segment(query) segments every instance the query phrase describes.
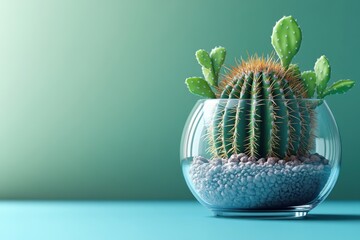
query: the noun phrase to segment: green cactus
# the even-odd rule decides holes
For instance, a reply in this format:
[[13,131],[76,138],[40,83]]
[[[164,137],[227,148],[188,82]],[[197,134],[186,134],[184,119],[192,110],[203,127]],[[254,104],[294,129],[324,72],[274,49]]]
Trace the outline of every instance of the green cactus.
[[315,75],[316,73],[316,78],[317,92],[319,96],[323,96],[322,95],[330,79],[331,70],[330,65],[328,60],[325,56],[321,56],[316,62],[314,67]]
[[307,93],[310,98],[314,96],[315,91],[316,87],[316,76],[315,72],[311,71],[306,71],[302,73],[301,76],[304,82],[307,89]]
[[213,68],[214,74],[216,81],[214,85],[212,86],[218,86],[218,82],[217,82],[221,68],[224,63],[226,55],[226,51],[224,47],[215,47],[215,48],[211,50],[210,55]]
[[214,93],[207,82],[202,78],[198,77],[192,77],[186,79],[186,83],[190,92],[197,95],[209,98],[216,98],[215,94]]
[[355,82],[351,80],[339,80],[333,84],[323,92],[323,97],[328,96],[326,95],[338,94],[342,94],[346,92],[352,88],[355,84]]
[[280,19],[273,28],[273,32],[271,38],[271,42],[275,50],[281,61],[282,65],[286,68],[288,67],[292,60],[299,50],[301,43],[302,37],[302,33],[295,19],[291,16],[287,16]]
[[[331,71],[329,60],[323,55],[317,60],[314,67],[314,71],[306,71],[302,73],[302,78],[304,82],[307,89],[308,97],[313,97],[316,89],[317,94],[317,98],[321,99],[329,95],[336,94],[342,94],[346,92],[352,88],[355,84],[355,82],[351,80],[340,80],[336,82],[329,87],[327,87],[328,83],[330,79]],[[319,101],[318,105],[322,104],[323,101]]]
[[[284,71],[275,73],[275,67],[259,71],[256,62],[252,62],[252,70],[243,73],[227,83],[223,89],[220,98],[229,100],[220,101],[215,111],[213,123],[211,128],[210,141],[212,144],[212,152],[214,156],[221,157],[229,157],[233,154],[243,152],[255,157],[275,156],[282,157],[289,155],[295,155],[306,152],[311,140],[310,135],[311,120],[309,120],[309,113],[313,110],[302,100],[301,79],[294,75],[286,74]],[[233,101],[230,99],[249,99],[242,101]]]
[[[330,77],[330,64],[325,56],[320,57],[315,64],[314,71],[301,72],[297,64],[290,64],[300,47],[302,38],[301,30],[293,17],[287,16],[279,20],[274,27],[271,42],[282,64],[272,58],[256,57],[251,57],[247,60],[242,60],[241,64],[234,67],[225,75],[220,84],[218,82],[219,74],[226,55],[226,50],[222,47],[215,48],[209,53],[204,50],[196,51],[196,58],[201,66],[205,78],[192,77],[185,80],[190,92],[208,98],[219,98],[215,107],[212,120],[209,127],[207,135],[210,146],[210,151],[213,157],[228,158],[235,153],[245,153],[255,158],[277,156],[285,159],[291,155],[303,155],[308,153],[313,146],[314,140],[315,108],[323,102],[321,99],[328,95],[346,92],[354,86],[355,82],[351,80],[341,80],[327,87]],[[316,105],[306,100],[307,98],[319,98]]]

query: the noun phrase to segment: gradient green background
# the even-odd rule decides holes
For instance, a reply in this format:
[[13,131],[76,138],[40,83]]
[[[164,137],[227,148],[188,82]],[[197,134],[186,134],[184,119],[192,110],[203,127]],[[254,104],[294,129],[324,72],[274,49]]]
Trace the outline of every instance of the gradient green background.
[[[303,29],[303,44],[295,62],[299,62],[304,70],[311,69],[316,59],[322,54],[327,54],[333,68],[332,79],[348,78],[359,80],[360,28],[359,1],[296,1],[284,0],[262,1],[166,0],[98,0],[18,1],[0,1],[0,198],[11,199],[178,199],[193,198],[184,183],[179,164],[179,147],[181,134],[184,123],[197,98],[189,94],[184,84],[184,78],[202,74],[193,53],[200,48],[210,49],[216,45],[225,46],[228,50],[227,66],[234,64],[234,59],[254,53],[271,53],[270,35],[275,21],[284,15],[294,15]],[[331,196],[335,199],[360,199],[359,174],[360,170],[359,145],[360,128],[359,119],[360,87],[358,86],[345,96],[333,96],[328,99],[341,131],[343,143],[343,163],[339,180]]]

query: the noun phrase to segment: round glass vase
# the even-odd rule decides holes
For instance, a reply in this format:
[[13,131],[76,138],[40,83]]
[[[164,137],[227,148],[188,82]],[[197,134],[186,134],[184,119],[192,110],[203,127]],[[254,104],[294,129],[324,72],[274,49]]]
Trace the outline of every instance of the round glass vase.
[[[187,120],[182,135],[180,155],[182,171],[187,184],[192,193],[201,204],[213,211],[216,216],[279,217],[303,217],[326,198],[334,186],[339,173],[341,156],[341,142],[337,125],[330,109],[325,101],[317,99],[281,100],[286,106],[290,106],[290,101],[299,106],[305,106],[307,113],[299,113],[297,118],[288,119],[287,124],[274,128],[270,135],[270,143],[288,142],[286,155],[280,156],[277,151],[264,151],[264,132],[266,121],[271,121],[271,125],[275,125],[284,118],[274,116],[265,118],[263,113],[258,114],[254,123],[250,118],[256,116],[251,114],[251,107],[247,110],[248,114],[242,120],[239,113],[239,106],[251,106],[257,101],[257,106],[267,106],[273,104],[277,110],[275,101],[267,100],[211,99],[206,100],[198,100]],[[230,127],[225,124],[224,115],[219,115],[219,111],[232,111],[236,119]],[[291,123],[297,119],[298,126],[298,141],[291,132],[297,127]],[[226,148],[224,156],[219,153],[219,146],[225,148],[226,143],[234,146]],[[234,138],[240,138],[240,133],[250,135],[244,137],[243,146]],[[285,129],[287,134],[281,134],[279,127]],[[248,140],[253,137],[256,131],[258,135],[256,139]],[[214,136],[214,131],[218,132],[219,136]],[[306,134],[305,125],[309,127]],[[304,151],[304,143],[306,143],[306,151]],[[278,145],[273,144],[273,150]]]

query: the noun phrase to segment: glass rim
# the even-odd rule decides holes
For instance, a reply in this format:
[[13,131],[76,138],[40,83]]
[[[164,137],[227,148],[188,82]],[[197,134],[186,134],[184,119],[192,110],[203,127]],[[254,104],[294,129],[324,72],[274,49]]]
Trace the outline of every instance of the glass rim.
[[321,101],[325,102],[326,101],[325,99],[317,98],[306,98],[288,99],[263,99],[265,98],[251,99],[247,98],[247,99],[227,98],[206,98],[208,99],[203,98],[202,99],[198,99],[197,102],[212,101],[255,101],[253,100],[258,101],[300,101],[317,102]]

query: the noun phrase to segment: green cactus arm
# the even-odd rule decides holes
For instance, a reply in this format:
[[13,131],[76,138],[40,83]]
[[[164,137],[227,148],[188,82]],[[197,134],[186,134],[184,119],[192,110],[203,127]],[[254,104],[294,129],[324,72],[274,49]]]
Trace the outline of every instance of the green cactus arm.
[[302,37],[302,33],[295,19],[291,16],[284,16],[275,24],[271,38],[271,42],[276,52],[280,59],[283,66],[287,68],[291,62],[293,58],[299,50],[301,43]]
[[206,50],[200,49],[195,54],[198,62],[202,67],[202,72],[206,81],[212,86],[217,86],[217,80],[215,77],[212,61],[210,56]]
[[196,95],[209,98],[216,98],[215,94],[214,93],[207,82],[202,78],[198,77],[190,77],[185,80],[185,82],[190,92]]
[[322,97],[323,95],[323,97],[334,94],[342,94],[346,92],[352,88],[355,84],[355,81],[351,80],[339,80],[331,85],[331,86],[324,90]]
[[226,55],[226,49],[223,47],[215,47],[215,48],[211,50],[210,55],[211,60],[215,77],[215,86],[219,85],[218,84],[218,81],[220,70],[222,66],[224,63]]
[[313,97],[315,92],[316,86],[316,76],[315,72],[311,71],[306,71],[301,73],[301,79],[304,81],[307,92],[308,97],[311,98]]
[[315,64],[314,69],[316,75],[316,79],[317,91],[319,97],[321,98],[325,89],[326,89],[327,84],[330,79],[331,71],[330,65],[328,60],[324,55],[317,59],[317,60]]
[[201,50],[196,51],[195,55],[197,60],[200,65],[206,68],[210,69],[212,68],[212,64],[211,59],[207,51],[203,49],[199,49]]

